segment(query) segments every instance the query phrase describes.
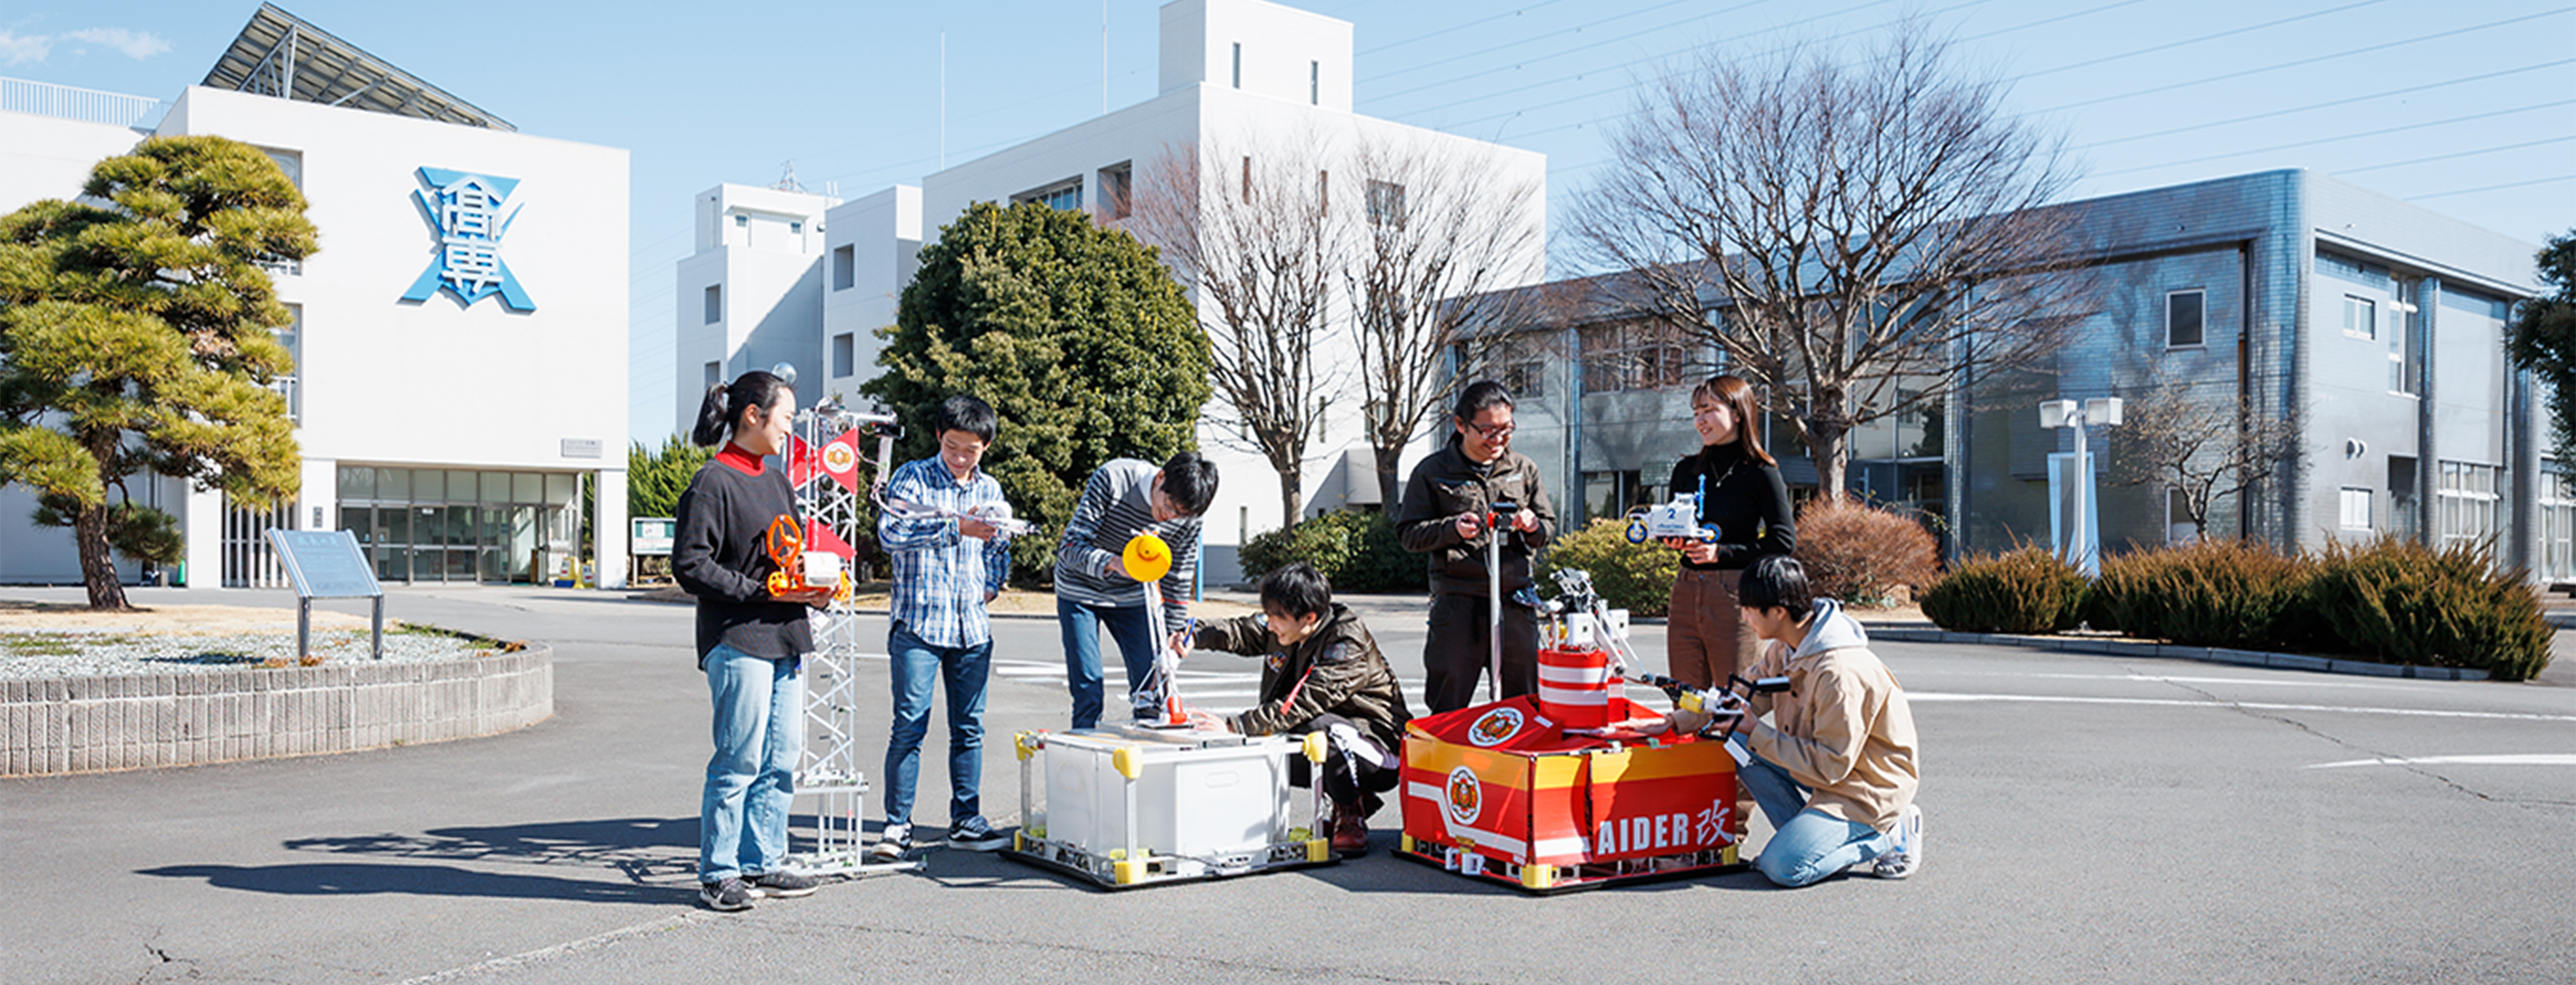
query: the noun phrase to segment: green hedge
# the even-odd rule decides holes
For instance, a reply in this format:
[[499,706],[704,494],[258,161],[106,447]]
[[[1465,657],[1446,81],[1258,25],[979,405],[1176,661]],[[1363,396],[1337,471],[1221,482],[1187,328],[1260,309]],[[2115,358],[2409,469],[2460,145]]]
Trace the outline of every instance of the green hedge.
[[2484,550],[2462,544],[2437,552],[2418,543],[2386,539],[2359,548],[2331,545],[2317,562],[2307,595],[2310,608],[2348,650],[2391,663],[2484,669],[2496,680],[2527,680],[2547,667],[2553,631],[2541,614],[2538,601],[2520,569],[2499,569]]
[[2220,541],[2129,554],[2107,560],[2100,580],[2088,588],[2074,570],[2037,547],[1967,563],[1934,586],[1921,601],[1924,614],[1942,628],[1961,631],[2038,633],[2073,628],[2079,615],[2095,628],[2188,645],[2339,654],[2388,663],[2480,669],[2499,680],[2526,680],[2547,667],[2553,633],[2522,570],[2500,568],[2485,549],[2463,545],[2437,551],[2413,542],[2385,539],[2363,546],[2330,545],[2321,555],[2284,555],[2262,545]]
[[1294,561],[1307,562],[1328,578],[1336,591],[1362,593],[1391,593],[1428,591],[1427,557],[1403,550],[1395,536],[1392,519],[1382,513],[1334,511],[1255,537],[1241,549],[1240,562],[1247,581],[1257,581],[1260,576]]
[[2312,568],[2298,557],[2282,555],[2268,546],[2240,541],[2213,540],[2176,548],[2132,553],[2106,560],[2085,617],[2094,629],[2114,629],[2131,636],[2166,639],[2188,645],[2258,649],[2286,647],[2307,634],[2298,629]]
[[1656,544],[1634,545],[1626,540],[1624,518],[1603,518],[1557,537],[1536,568],[1537,580],[1549,594],[1554,590],[1552,574],[1559,569],[1587,570],[1597,591],[1612,608],[1626,608],[1635,616],[1658,617],[1667,615],[1671,592],[1680,567],[1680,552]]
[[1968,632],[2043,633],[2075,628],[2083,610],[2088,584],[2081,573],[2045,550],[2032,545],[2006,554],[1968,561],[1934,584],[1923,596],[1919,604],[1926,617],[1944,629]]

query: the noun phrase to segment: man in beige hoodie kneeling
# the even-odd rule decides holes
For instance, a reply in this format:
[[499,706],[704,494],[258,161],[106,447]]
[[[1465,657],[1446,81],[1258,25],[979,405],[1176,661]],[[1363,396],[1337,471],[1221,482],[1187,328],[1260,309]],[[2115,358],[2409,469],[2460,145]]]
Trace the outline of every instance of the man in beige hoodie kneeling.
[[1777,829],[1755,863],[1776,885],[1802,887],[1866,862],[1878,878],[1905,879],[1923,864],[1922,817],[1914,801],[1918,783],[1916,735],[1904,691],[1869,646],[1865,632],[1830,599],[1812,599],[1803,566],[1788,556],[1768,556],[1747,567],[1737,588],[1742,617],[1768,644],[1761,658],[1743,674],[1749,679],[1787,678],[1786,692],[1751,694],[1748,714],[1715,722],[1703,712],[1676,711],[1667,720],[1676,731],[1702,731],[1729,744],[1741,763],[1737,778]]

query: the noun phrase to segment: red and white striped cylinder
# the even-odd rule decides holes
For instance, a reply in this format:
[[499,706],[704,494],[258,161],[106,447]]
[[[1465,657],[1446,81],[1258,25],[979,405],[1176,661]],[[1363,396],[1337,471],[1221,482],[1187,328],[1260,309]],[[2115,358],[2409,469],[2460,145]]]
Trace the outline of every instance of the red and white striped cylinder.
[[1601,728],[1609,723],[1609,700],[1613,692],[1609,650],[1587,647],[1576,649],[1542,648],[1538,653],[1538,697],[1541,713],[1571,728]]

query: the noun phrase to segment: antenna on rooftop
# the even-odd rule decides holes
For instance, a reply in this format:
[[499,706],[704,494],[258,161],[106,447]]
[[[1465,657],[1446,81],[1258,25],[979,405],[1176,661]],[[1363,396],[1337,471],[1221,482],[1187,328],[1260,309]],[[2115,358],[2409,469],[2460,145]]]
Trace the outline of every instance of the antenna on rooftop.
[[790,159],[782,163],[782,175],[771,187],[776,190],[803,193],[807,191],[798,181],[795,175],[794,162]]

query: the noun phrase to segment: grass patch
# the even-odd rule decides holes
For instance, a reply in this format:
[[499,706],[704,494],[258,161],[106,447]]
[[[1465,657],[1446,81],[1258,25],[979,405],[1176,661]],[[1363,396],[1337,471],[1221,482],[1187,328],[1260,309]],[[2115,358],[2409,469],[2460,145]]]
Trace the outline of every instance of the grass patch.
[[121,637],[108,637],[102,638],[67,635],[18,634],[0,634],[0,647],[12,655],[26,657],[73,656],[82,653],[88,644],[111,645],[126,641]]

